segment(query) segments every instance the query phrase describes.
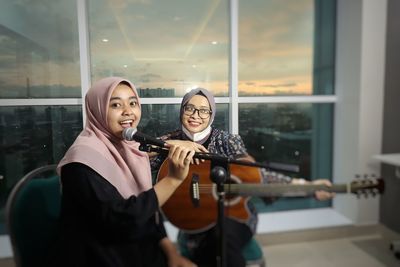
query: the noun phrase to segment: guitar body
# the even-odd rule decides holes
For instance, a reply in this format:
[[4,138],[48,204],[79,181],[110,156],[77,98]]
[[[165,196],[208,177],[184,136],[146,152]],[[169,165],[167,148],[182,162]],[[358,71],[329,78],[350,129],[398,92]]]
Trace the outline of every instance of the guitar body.
[[[261,184],[262,180],[260,169],[256,167],[234,164],[229,164],[230,178],[224,183],[225,201],[224,215],[241,222],[246,222],[249,218],[251,214],[247,207],[247,203],[250,196],[278,197],[305,197],[314,195],[316,191],[320,190],[329,192],[346,193],[352,193],[358,196],[378,195],[384,191],[384,183],[382,178],[374,179],[358,179],[347,184],[333,184],[329,186],[324,184]],[[188,176],[176,190],[169,199],[162,207],[163,214],[173,225],[182,230],[187,232],[194,233],[202,232],[210,228],[216,224],[218,216],[218,201],[216,189],[216,185],[210,180],[211,164],[208,160],[198,165],[191,165]],[[161,166],[157,179],[162,180],[168,173],[168,160],[165,160]]]
[[[211,165],[209,160],[196,165],[191,165],[188,176],[169,199],[162,207],[162,212],[171,223],[178,228],[184,231],[192,233],[202,232],[214,226],[217,222],[218,208],[216,189],[216,185],[211,181],[210,177]],[[233,164],[229,164],[230,178],[228,182],[238,184],[242,183],[251,184],[261,184],[262,178],[259,168]],[[225,203],[224,215],[242,222],[248,221],[251,212],[247,208],[247,202],[250,198],[237,195],[235,196],[226,196]],[[168,160],[165,160],[160,168],[157,179],[162,180],[168,173]],[[225,193],[229,193],[229,184],[225,189]]]

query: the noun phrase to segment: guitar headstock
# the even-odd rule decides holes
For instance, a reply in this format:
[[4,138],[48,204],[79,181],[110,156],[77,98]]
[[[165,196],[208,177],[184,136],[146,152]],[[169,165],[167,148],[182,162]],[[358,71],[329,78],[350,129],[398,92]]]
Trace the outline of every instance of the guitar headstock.
[[373,174],[371,175],[365,174],[363,175],[356,175],[356,179],[351,182],[350,185],[350,189],[351,193],[353,193],[357,195],[357,197],[363,196],[367,197],[370,195],[374,197],[375,196],[384,192],[384,182],[382,178],[378,178]]

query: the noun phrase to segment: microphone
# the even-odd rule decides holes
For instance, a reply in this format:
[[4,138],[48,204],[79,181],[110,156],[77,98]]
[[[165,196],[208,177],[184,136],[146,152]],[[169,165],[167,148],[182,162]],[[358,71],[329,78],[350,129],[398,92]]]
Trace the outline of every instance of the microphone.
[[160,147],[164,147],[166,143],[165,142],[161,140],[150,136],[140,132],[135,128],[125,128],[122,133],[123,140],[124,139],[128,141],[132,141],[133,140],[141,143],[142,144],[147,144],[154,145]]
[[[247,166],[264,168],[268,170],[275,171],[286,171],[297,172],[299,171],[298,166],[285,164],[275,163],[271,162],[266,164],[233,159],[214,153],[210,153],[196,152],[194,158],[209,160],[216,162],[229,163],[242,165]],[[123,140],[132,141],[136,141],[141,144],[139,149],[143,151],[150,152],[156,152],[161,153],[168,154],[168,150],[165,146],[166,142],[164,141],[140,132],[135,128],[125,128],[122,133]],[[159,148],[152,148],[145,145],[153,145]]]

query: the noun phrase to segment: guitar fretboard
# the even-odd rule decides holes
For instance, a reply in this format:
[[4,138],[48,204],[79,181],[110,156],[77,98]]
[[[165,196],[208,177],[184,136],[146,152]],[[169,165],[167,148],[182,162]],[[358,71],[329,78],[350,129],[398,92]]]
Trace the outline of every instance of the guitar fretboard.
[[279,184],[261,184],[257,185],[251,184],[227,184],[223,187],[226,193],[248,196],[280,197],[292,197],[311,196],[317,191],[321,190],[331,192],[346,193],[350,193],[352,189],[350,185],[346,184],[338,184],[330,186],[322,185],[305,184],[305,185]]

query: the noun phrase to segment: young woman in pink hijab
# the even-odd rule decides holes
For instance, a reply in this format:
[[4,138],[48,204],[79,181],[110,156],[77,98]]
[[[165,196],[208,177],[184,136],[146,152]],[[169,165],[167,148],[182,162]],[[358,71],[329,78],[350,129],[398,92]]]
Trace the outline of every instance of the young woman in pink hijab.
[[153,266],[183,267],[184,266],[197,266],[179,255],[172,242],[168,239],[159,214],[159,209],[186,177],[195,150],[176,145],[169,145],[169,159],[171,163],[167,176],[158,183],[153,186],[151,176],[149,159],[146,153],[139,151],[137,142],[123,140],[122,131],[128,127],[137,127],[141,117],[141,109],[138,94],[133,84],[127,80],[117,77],[110,77],[98,81],[88,92],[85,99],[87,117],[86,126],[60,162],[57,169],[61,177],[62,194],[61,229],[59,244],[52,260],[52,266],[108,266],[112,267]]

